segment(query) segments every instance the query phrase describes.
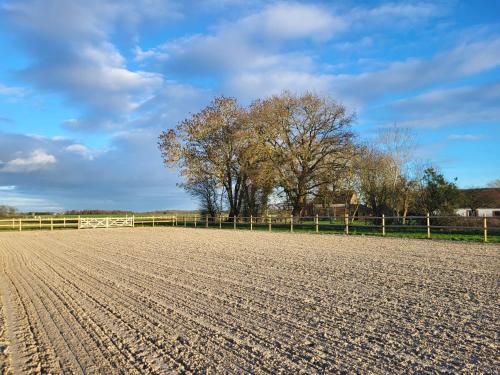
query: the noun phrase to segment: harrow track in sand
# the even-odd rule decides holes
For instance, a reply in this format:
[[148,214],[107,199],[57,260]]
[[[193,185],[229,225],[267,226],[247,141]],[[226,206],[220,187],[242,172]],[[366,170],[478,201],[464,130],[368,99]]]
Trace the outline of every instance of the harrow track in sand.
[[0,233],[0,371],[18,373],[187,373],[200,371],[238,373],[244,372],[275,373],[387,372],[404,373],[421,371],[470,372],[492,373],[498,370],[498,315],[499,247],[477,244],[356,237],[277,234],[172,228],[136,229],[8,233]]

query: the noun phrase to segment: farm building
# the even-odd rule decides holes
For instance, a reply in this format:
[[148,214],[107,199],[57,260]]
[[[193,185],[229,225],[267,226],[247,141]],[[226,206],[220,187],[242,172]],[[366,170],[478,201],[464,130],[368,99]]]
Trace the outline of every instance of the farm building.
[[321,198],[317,197],[307,204],[304,208],[304,216],[312,216],[317,214],[320,216],[343,217],[347,213],[354,216],[361,215],[367,215],[372,211],[360,202],[358,195],[355,192],[346,190],[347,191],[337,192],[322,196]]
[[461,190],[462,197],[461,208],[456,209],[456,214],[467,217],[500,217],[500,188],[480,188],[476,189],[465,189]]

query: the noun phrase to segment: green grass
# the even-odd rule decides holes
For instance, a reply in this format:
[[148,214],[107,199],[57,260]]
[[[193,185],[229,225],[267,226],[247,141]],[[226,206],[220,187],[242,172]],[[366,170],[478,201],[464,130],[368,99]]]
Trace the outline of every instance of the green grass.
[[[483,232],[479,230],[467,229],[432,229],[431,234],[431,239],[437,239],[461,241],[483,242]],[[395,229],[390,227],[386,229],[385,237],[400,238],[404,238],[427,239],[427,232],[426,228],[415,228],[409,227]],[[349,226],[349,235],[362,235],[383,237],[381,227],[369,226],[366,224],[357,223]],[[319,234],[345,234],[345,228],[343,223],[329,224],[330,223],[319,224]],[[295,233],[316,233],[313,221],[308,223],[294,224],[293,229]],[[280,224],[272,223],[272,232],[290,232],[290,224]],[[488,242],[495,243],[500,243],[500,230],[493,230],[488,235]],[[254,224],[253,225],[253,231],[269,231],[268,224]],[[237,223],[236,230],[250,230],[250,223]],[[220,228],[234,230],[234,223],[230,222],[222,222]],[[206,229],[206,223],[203,221],[198,221],[196,227]],[[219,223],[209,223],[209,229],[219,229]],[[187,222],[186,227],[194,228],[194,222]],[[179,222],[178,226],[184,226],[184,222]]]
[[[483,233],[481,229],[473,229],[461,228],[457,229],[447,228],[431,228],[431,239],[437,239],[463,241],[483,242]],[[427,231],[425,227],[419,227],[412,225],[393,227],[386,225],[386,237],[427,239]],[[356,221],[349,225],[349,235],[382,236],[382,229],[380,225],[374,225],[373,221]],[[319,234],[345,234],[345,226],[343,220],[320,220],[319,225]],[[316,227],[313,220],[305,220],[299,224],[295,223],[292,230],[297,233],[316,233]],[[78,216],[67,216],[67,228],[63,228],[62,217],[54,217],[54,230],[65,229],[76,229],[76,220]],[[219,229],[219,224],[222,229],[234,230],[234,222],[208,222],[209,229]],[[495,243],[500,243],[500,228],[489,228],[488,242]],[[290,232],[290,223],[278,223],[272,222],[272,232]],[[40,230],[38,222],[34,219],[33,222],[23,223],[23,230]],[[253,223],[253,231],[269,231],[268,223]],[[182,217],[177,222],[177,227],[184,227],[195,228],[194,221],[187,221],[185,225]],[[250,223],[236,223],[236,230],[250,230]],[[155,227],[165,226],[169,227],[173,226],[171,221],[161,222],[155,221]],[[50,230],[50,217],[46,217],[41,230]],[[14,228],[7,226],[0,227],[0,231],[18,231],[17,221]],[[152,227],[152,221],[142,223],[137,221],[135,227]],[[196,221],[196,228],[205,228],[207,222],[203,219]],[[154,217],[158,219],[172,217],[168,215]],[[115,217],[121,215],[103,215],[99,217]],[[96,217],[95,215],[88,215],[88,217]],[[87,217],[86,215],[80,217]]]

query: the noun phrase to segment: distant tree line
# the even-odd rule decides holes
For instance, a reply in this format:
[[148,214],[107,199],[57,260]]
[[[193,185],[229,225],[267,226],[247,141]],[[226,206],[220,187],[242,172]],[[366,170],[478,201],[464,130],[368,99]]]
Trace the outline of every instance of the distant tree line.
[[194,212],[187,210],[162,210],[139,212],[135,211],[117,210],[112,210],[90,209],[86,209],[82,210],[73,210],[65,211],[60,214],[65,215],[73,216],[80,215],[97,215],[101,216],[104,215],[123,215],[142,214],[146,215],[149,214],[164,215],[168,215]]
[[72,216],[79,215],[124,215],[132,213],[130,212],[132,211],[116,210],[112,210],[92,209],[85,209],[81,210],[72,210],[64,211],[63,215],[68,215]]
[[454,181],[450,182],[435,168],[415,161],[415,138],[410,131],[396,126],[382,131],[372,143],[360,143],[351,128],[356,116],[334,100],[311,93],[300,95],[285,92],[263,100],[257,100],[247,107],[240,106],[234,98],[217,97],[205,108],[180,122],[175,129],[166,130],[160,134],[159,145],[164,163],[170,167],[178,167],[183,178],[182,187],[199,201],[200,207],[204,213],[214,216],[226,209],[230,216],[259,216],[265,214],[270,204],[284,206],[296,217],[302,216],[307,203],[320,202],[325,205],[339,202],[332,201],[347,192],[356,194],[362,204],[375,215],[442,214],[451,213],[460,202],[460,193]]
[[18,212],[16,208],[11,206],[5,205],[0,205],[0,217],[8,217],[15,216]]

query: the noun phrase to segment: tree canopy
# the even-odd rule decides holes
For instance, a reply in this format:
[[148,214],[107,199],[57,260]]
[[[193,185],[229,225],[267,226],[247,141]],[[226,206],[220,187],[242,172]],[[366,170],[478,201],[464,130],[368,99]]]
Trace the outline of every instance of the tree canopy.
[[352,128],[356,115],[331,98],[309,93],[300,95],[284,92],[265,99],[257,100],[246,107],[242,106],[233,98],[217,97],[206,107],[177,124],[176,128],[161,132],[158,143],[165,165],[179,168],[184,181],[179,185],[199,201],[202,211],[213,217],[227,208],[230,217],[239,216],[264,215],[271,201],[279,201],[285,209],[296,217],[301,217],[308,202],[339,203],[332,200],[342,196],[348,207],[353,193],[375,215],[390,214],[406,216],[411,212],[419,214],[448,212],[456,206],[459,198],[458,189],[433,167],[422,168],[412,157],[415,144],[413,132],[396,126],[384,129],[372,143],[358,144]]

